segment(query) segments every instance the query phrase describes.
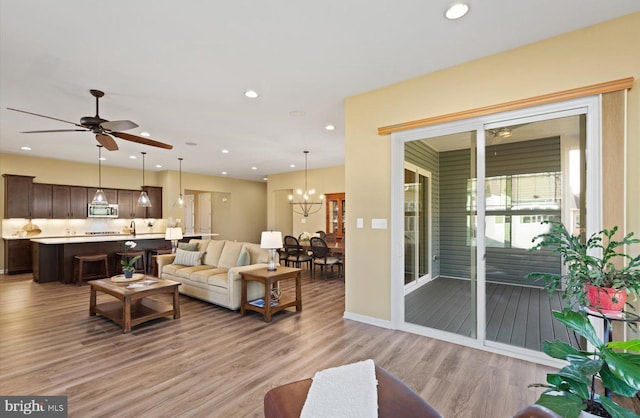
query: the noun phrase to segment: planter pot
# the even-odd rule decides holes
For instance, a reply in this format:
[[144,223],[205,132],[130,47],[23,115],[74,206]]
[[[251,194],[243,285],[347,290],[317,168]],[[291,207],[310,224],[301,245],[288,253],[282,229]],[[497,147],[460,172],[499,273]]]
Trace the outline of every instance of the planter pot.
[[594,310],[599,311],[605,314],[620,314],[624,307],[627,299],[627,294],[625,289],[600,288],[595,286],[587,285],[585,287],[587,294],[587,298],[590,304],[590,308]]
[[134,270],[132,269],[124,269],[123,272],[125,278],[130,279],[133,277]]

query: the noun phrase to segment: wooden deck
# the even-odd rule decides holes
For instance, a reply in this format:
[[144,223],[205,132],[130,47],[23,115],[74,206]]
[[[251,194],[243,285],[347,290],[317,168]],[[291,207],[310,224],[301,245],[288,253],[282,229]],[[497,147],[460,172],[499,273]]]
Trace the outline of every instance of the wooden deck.
[[[545,340],[561,340],[576,346],[576,341],[573,334],[569,334],[566,328],[553,318],[552,311],[562,309],[561,295],[557,292],[551,299],[544,289],[492,283],[488,283],[486,291],[487,309],[486,315],[487,319],[486,334],[488,340],[541,351]],[[471,296],[471,282],[467,280],[444,278],[439,278],[405,296],[405,321],[411,323],[472,337],[475,321],[472,313]]]

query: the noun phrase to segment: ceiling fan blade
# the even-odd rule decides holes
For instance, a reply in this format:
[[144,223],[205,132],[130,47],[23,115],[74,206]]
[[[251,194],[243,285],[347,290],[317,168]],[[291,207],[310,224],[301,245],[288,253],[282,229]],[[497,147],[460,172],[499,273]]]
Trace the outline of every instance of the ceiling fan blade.
[[23,131],[19,133],[43,133],[62,132],[86,132],[89,130],[83,129],[61,129],[59,130],[45,130],[27,131]]
[[79,127],[83,127],[85,126],[76,123],[60,119],[35,113],[17,109],[13,108],[6,108],[9,110],[32,115],[45,118],[54,120],[66,123],[72,124]]
[[109,121],[101,123],[100,126],[102,128],[109,131],[122,131],[132,129],[138,127],[137,123],[127,120],[120,120],[118,121]]
[[96,140],[106,149],[110,151],[114,151],[118,150],[118,148],[117,144],[114,139],[110,136],[106,134],[102,133],[97,133],[96,136]]
[[119,132],[110,132],[114,136],[126,140],[146,145],[153,146],[166,149],[172,149],[174,146],[167,144],[147,138],[125,133]]

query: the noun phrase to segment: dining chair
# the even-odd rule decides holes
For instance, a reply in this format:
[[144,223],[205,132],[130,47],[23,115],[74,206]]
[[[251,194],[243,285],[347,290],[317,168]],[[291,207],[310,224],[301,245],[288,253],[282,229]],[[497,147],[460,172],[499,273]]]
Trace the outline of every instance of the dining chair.
[[285,261],[286,265],[292,264],[296,267],[300,269],[303,264],[308,264],[310,270],[311,268],[312,258],[300,245],[298,239],[292,236],[288,235],[284,237],[284,248],[287,253],[287,257]]
[[328,277],[327,268],[330,267],[333,273],[333,267],[337,265],[338,269],[339,277],[341,277],[341,266],[338,257],[333,256],[325,240],[318,237],[311,237],[310,243],[313,260],[313,267],[311,271],[311,278],[315,278],[315,267],[320,265],[322,275],[324,275],[325,281]]

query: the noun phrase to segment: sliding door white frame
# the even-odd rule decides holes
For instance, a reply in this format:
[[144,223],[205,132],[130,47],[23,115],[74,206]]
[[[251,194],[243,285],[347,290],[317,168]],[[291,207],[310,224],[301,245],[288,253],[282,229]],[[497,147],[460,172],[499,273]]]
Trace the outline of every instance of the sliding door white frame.
[[463,132],[475,131],[477,142],[477,184],[484,184],[484,168],[485,130],[517,124],[534,122],[549,119],[582,114],[586,114],[587,160],[586,222],[588,235],[602,229],[601,114],[601,97],[596,95],[562,102],[522,109],[405,131],[391,134],[391,309],[391,321],[394,328],[472,347],[544,364],[558,365],[559,363],[540,352],[486,340],[485,256],[484,226],[485,204],[484,187],[478,187],[477,236],[476,260],[477,274],[476,316],[477,320],[476,338],[470,338],[444,331],[428,328],[405,322],[404,317],[404,224],[403,197],[404,169],[404,142],[426,139]]

